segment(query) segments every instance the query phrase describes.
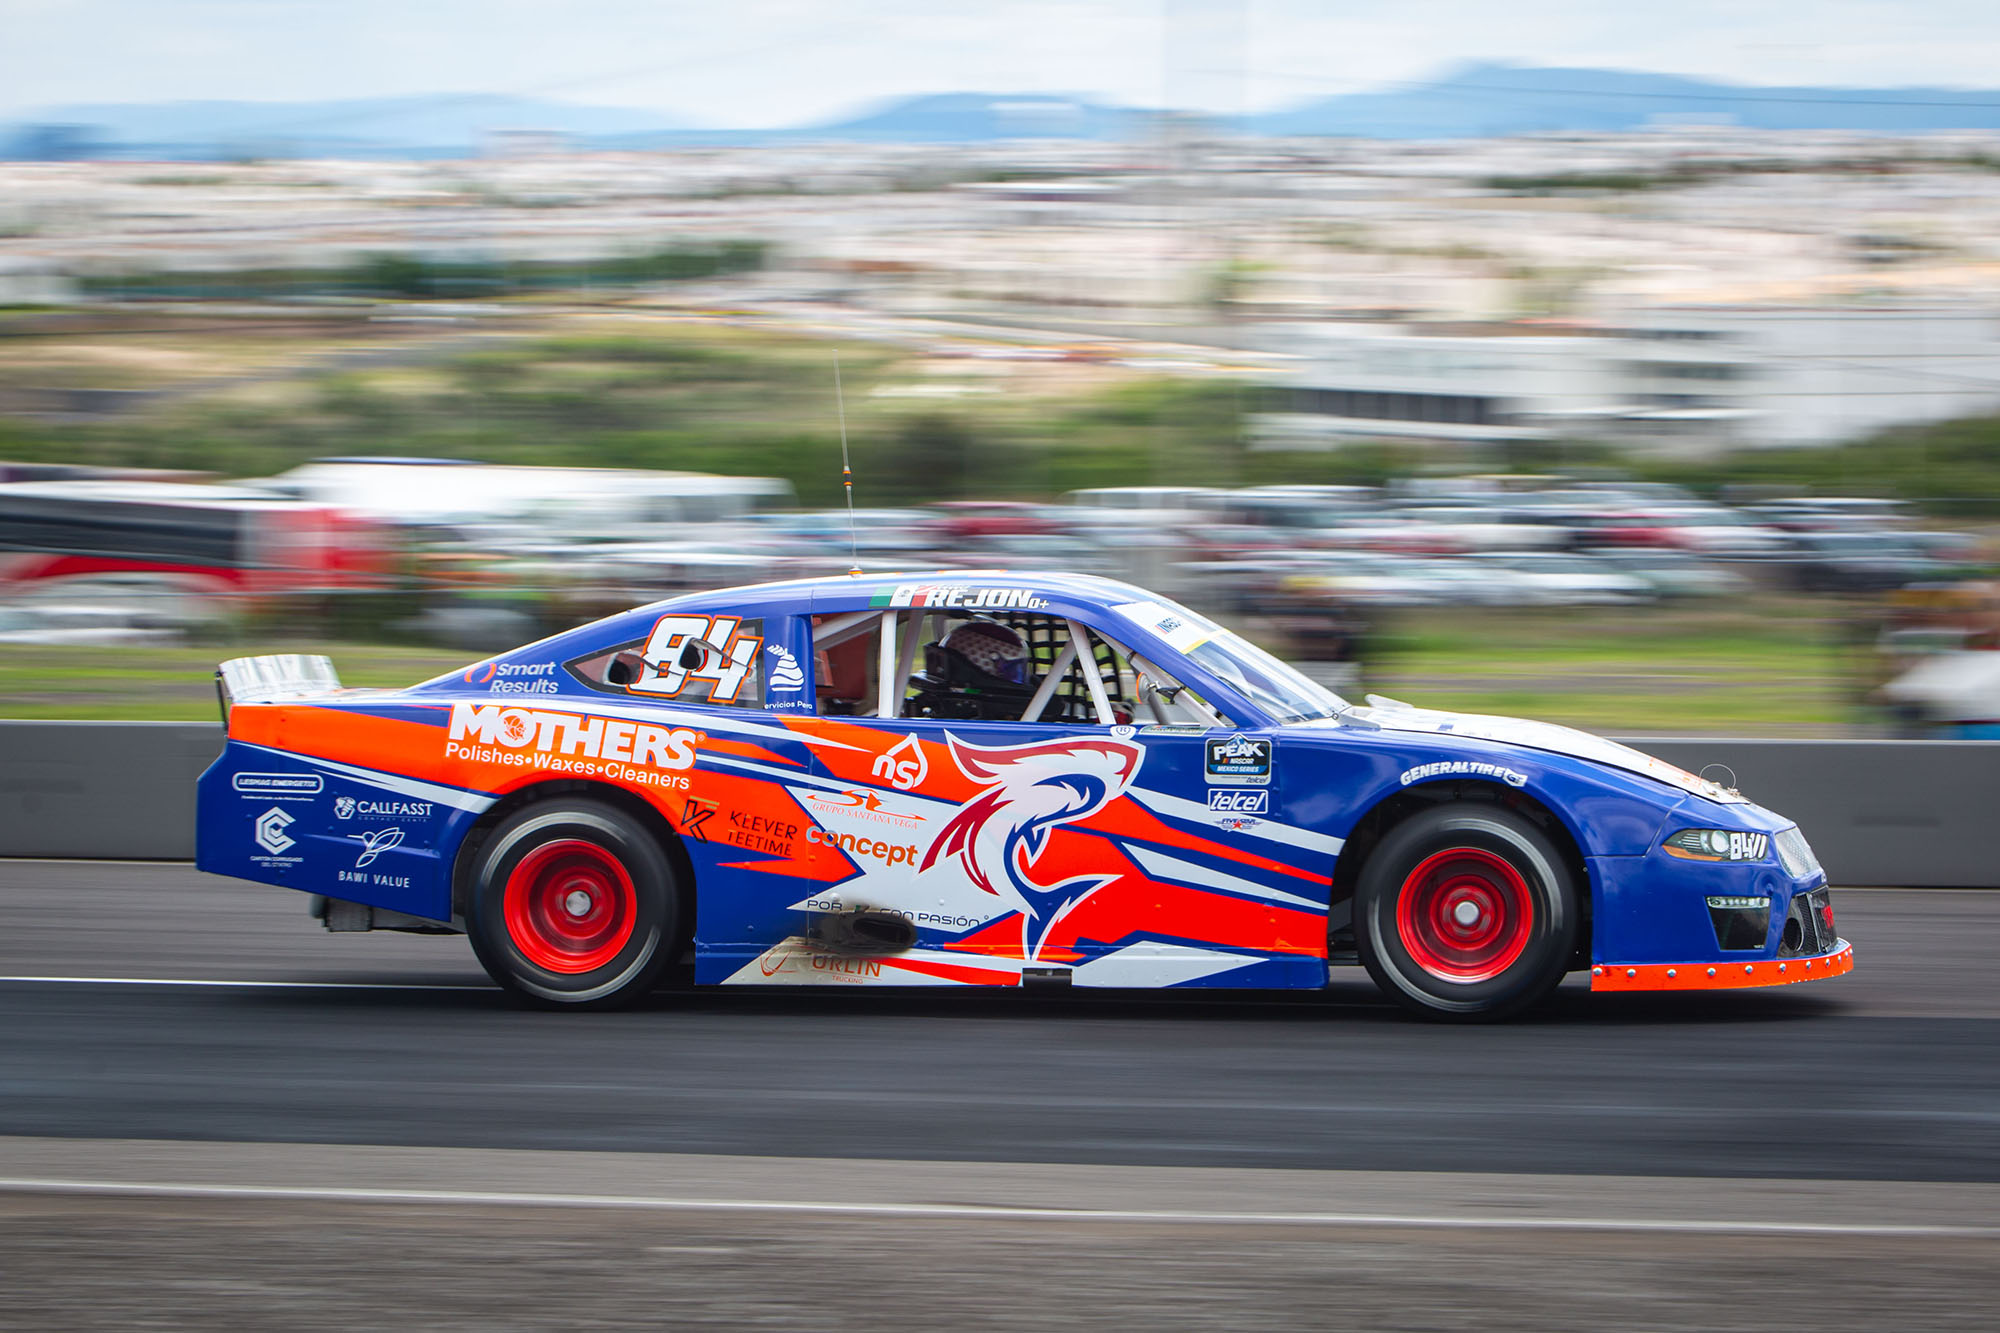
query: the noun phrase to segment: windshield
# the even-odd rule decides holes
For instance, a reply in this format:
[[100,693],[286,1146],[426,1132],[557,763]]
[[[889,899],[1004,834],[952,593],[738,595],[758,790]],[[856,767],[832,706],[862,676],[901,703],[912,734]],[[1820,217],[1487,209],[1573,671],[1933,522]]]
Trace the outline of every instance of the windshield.
[[1240,636],[1173,602],[1141,601],[1114,606],[1113,611],[1129,623],[1155,635],[1247,698],[1282,725],[1333,716],[1349,706],[1342,698]]

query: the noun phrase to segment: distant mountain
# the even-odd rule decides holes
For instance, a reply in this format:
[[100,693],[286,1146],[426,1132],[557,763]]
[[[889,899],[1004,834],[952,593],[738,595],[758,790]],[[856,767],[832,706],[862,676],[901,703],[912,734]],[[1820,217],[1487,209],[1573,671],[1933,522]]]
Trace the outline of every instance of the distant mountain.
[[409,157],[475,150],[497,131],[548,132],[580,140],[641,133],[686,132],[686,123],[661,113],[579,105],[492,94],[436,94],[427,96],[279,103],[233,101],[79,104],[41,109],[12,126],[0,126],[0,152],[10,140],[48,142],[51,126],[78,127],[65,141],[87,141],[98,156],[212,159],[248,155],[283,157],[341,155]]
[[911,97],[882,103],[857,116],[804,128],[787,135],[830,139],[905,142],[975,142],[1026,138],[1111,139],[1129,136],[1142,113],[1079,98],[985,93],[953,93]]
[[[777,130],[703,129],[662,113],[478,93],[291,103],[205,102],[84,104],[47,108],[0,126],[0,157],[148,157],[193,160],[256,156],[439,157],[478,151],[496,131],[546,131],[587,149],[659,149],[696,144],[745,144],[826,140],[921,143],[969,143],[1028,138],[1106,140],[1140,135],[1150,113],[1078,97],[993,93],[949,93],[893,99],[842,119]],[[1282,136],[1337,135],[1400,139],[1488,137],[1550,131],[1624,131],[1667,119],[1706,119],[1755,128],[1915,132],[1950,129],[2000,130],[2000,90],[1752,86],[1642,72],[1479,63],[1393,90],[1330,97],[1240,122],[1251,133]]]
[[808,126],[771,130],[703,129],[658,113],[479,94],[286,103],[215,101],[156,103],[80,104],[46,108],[0,128],[0,156],[158,158],[206,160],[251,156],[435,157],[476,151],[499,131],[548,131],[585,148],[639,150],[702,144],[740,144],[826,140],[901,142],[975,142],[1025,138],[1104,139],[1127,135],[1138,112],[1082,100],[1044,95],[954,94],[911,97],[881,104],[852,117]]
[[1698,118],[1763,129],[1835,129],[1890,132],[2000,128],[2000,91],[1959,89],[1748,86],[1678,76],[1614,70],[1480,63],[1459,67],[1434,80],[1391,91],[1333,96],[1285,111],[1249,118],[1248,129],[1266,135],[1345,135],[1381,138],[1476,138],[1553,131],[1621,131],[1642,128],[1658,120]]

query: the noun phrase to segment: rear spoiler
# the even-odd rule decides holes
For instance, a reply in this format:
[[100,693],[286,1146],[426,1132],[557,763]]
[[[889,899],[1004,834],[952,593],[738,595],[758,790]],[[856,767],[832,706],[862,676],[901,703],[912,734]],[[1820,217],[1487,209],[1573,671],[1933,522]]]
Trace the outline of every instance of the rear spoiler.
[[238,702],[264,702],[326,694],[341,688],[339,677],[330,659],[323,655],[297,654],[276,654],[232,659],[220,663],[215,673],[217,696],[226,729],[230,709]]

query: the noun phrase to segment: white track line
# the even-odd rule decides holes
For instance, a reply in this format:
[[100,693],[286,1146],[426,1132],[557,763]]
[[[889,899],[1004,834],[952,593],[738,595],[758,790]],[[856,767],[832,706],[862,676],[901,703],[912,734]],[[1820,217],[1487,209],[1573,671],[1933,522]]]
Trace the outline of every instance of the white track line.
[[0,1177],[0,1192],[218,1199],[254,1199],[350,1203],[630,1209],[654,1211],[736,1212],[1000,1221],[1007,1220],[1218,1225],[1294,1225],[1442,1230],[1494,1230],[2000,1238],[2000,1227],[1929,1224],[1891,1224],[1561,1216],[1535,1217],[1428,1214],[1307,1212],[1282,1213],[1012,1206],[992,1204],[881,1203],[693,1198],[624,1195],[200,1184],[169,1182]]
[[396,991],[476,991],[497,990],[494,986],[477,983],[450,984],[442,983],[380,983],[265,980],[156,978],[66,976],[0,976],[0,984],[49,984],[281,989],[385,990]]

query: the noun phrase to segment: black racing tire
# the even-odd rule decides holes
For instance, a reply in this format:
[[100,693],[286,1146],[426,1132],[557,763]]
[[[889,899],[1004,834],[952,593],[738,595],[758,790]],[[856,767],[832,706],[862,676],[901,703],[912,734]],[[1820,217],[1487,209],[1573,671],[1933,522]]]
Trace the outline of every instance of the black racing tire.
[[1529,820],[1491,803],[1464,801],[1430,808],[1393,827],[1372,852],[1359,875],[1353,907],[1359,957],[1382,992],[1419,1015],[1438,1020],[1495,1021],[1516,1015],[1544,998],[1562,979],[1575,952],[1581,914],[1574,877],[1551,838]]
[[655,988],[665,968],[684,951],[684,895],[672,863],[652,833],[635,818],[612,805],[583,797],[535,802],[505,819],[477,850],[469,879],[466,923],[473,950],[488,974],[513,997],[544,1008],[614,1008],[630,1004]]

